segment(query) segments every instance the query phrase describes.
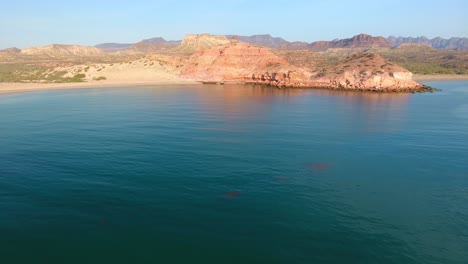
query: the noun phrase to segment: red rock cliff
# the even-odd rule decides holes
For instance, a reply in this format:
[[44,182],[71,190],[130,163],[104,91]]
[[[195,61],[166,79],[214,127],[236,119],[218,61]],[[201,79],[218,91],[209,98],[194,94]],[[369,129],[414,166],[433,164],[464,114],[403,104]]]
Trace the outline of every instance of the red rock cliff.
[[291,65],[285,60],[277,56],[266,48],[261,47],[241,42],[235,42],[206,50],[200,51],[191,56],[182,72],[183,77],[204,81],[239,81],[270,80],[274,80],[273,76],[280,75],[295,73],[305,73],[305,71]]
[[200,51],[192,55],[185,62],[180,74],[184,78],[208,82],[239,81],[258,83],[281,87],[322,87],[334,89],[383,91],[396,91],[401,90],[410,91],[424,89],[424,86],[412,81],[412,74],[404,68],[391,64],[378,55],[364,53],[355,55],[341,62],[337,65],[319,69],[320,65],[310,68],[301,67],[292,65],[282,58],[272,53],[269,49],[241,42],[234,42]]

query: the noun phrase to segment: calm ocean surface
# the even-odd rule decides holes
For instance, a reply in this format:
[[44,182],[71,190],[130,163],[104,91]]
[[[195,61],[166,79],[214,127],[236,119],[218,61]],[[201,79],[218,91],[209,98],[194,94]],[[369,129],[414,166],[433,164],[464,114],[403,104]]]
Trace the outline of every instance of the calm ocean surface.
[[468,263],[468,82],[434,82],[429,84],[443,91],[430,94],[375,94],[336,92],[324,90],[281,90],[249,86],[199,86],[195,85],[88,89],[0,95],[0,263],[305,263]]

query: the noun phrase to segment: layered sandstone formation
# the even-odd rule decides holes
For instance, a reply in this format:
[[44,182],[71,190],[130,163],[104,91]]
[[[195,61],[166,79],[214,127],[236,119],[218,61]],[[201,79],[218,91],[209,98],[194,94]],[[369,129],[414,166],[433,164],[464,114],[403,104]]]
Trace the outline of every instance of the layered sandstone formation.
[[300,68],[291,65],[285,60],[277,56],[266,48],[252,45],[247,43],[239,42],[233,42],[228,44],[197,52],[187,61],[181,75],[186,78],[209,82],[237,81],[252,82],[274,83],[277,79],[278,84],[289,85],[291,81],[307,80],[310,76],[307,72]]

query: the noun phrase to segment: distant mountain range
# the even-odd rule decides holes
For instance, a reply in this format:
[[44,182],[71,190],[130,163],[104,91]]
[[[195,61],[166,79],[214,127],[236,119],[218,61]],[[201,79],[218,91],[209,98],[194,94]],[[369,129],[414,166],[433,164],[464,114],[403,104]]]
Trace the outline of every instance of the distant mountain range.
[[[444,39],[439,37],[431,39],[424,37],[396,37],[392,36],[385,38],[380,36],[376,37],[365,34],[360,34],[351,38],[343,39],[338,39],[330,41],[318,41],[310,43],[297,41],[291,42],[279,37],[273,37],[267,33],[260,35],[245,36],[237,35],[225,35],[229,39],[237,39],[241,41],[260,46],[281,49],[301,50],[324,51],[328,49],[339,48],[367,48],[374,47],[389,48],[398,46],[407,43],[413,43],[420,44],[432,47],[436,49],[459,50],[468,50],[468,38],[461,38],[455,37],[448,39]],[[109,43],[98,44],[94,47],[107,51],[130,50],[136,52],[142,52],[157,51],[163,49],[172,48],[180,45],[181,41],[168,41],[160,37],[156,37],[131,44]]]
[[138,52],[148,52],[155,51],[163,49],[172,48],[180,45],[181,41],[168,41],[161,37],[154,37],[156,38],[146,39],[136,43],[125,44],[117,43],[105,43],[96,45],[95,47],[101,49],[105,51],[115,51],[128,50]]
[[111,51],[124,50],[130,48],[133,44],[112,43],[104,43],[94,46],[97,48],[107,51]]
[[438,37],[431,39],[429,39],[423,36],[414,38],[415,37],[397,37],[391,36],[386,39],[394,46],[397,46],[404,43],[413,43],[426,45],[438,49],[461,50],[468,50],[468,38],[462,38],[454,37],[449,39],[445,39]]
[[[426,46],[441,50],[457,50],[468,51],[468,38],[463,38],[455,37],[448,39],[444,39],[439,37],[431,39],[424,37],[397,37],[391,36],[387,38],[377,36],[377,37],[365,34],[360,34],[350,38],[342,39],[337,39],[330,41],[318,41],[310,43],[304,42],[291,42],[279,37],[273,37],[267,33],[262,35],[256,35],[248,36],[234,35],[218,36],[227,39],[236,39],[240,41],[260,46],[278,49],[289,50],[309,50],[317,52],[324,51],[331,49],[356,49],[379,48],[391,48],[401,46],[407,48],[411,45],[411,47],[422,46]],[[176,48],[176,51],[181,52],[184,47],[182,41],[168,41],[161,37],[146,39],[136,43],[104,43],[94,46],[95,50],[90,50],[86,52],[97,53],[100,51],[112,52],[123,51],[133,53],[139,53],[158,52]],[[0,50],[0,53],[4,54],[27,53],[31,48],[22,50],[14,48]],[[61,47],[61,53],[66,53],[64,48],[72,45],[55,45],[47,47]],[[205,43],[204,46],[211,46],[212,43]],[[33,52],[38,52],[36,46]]]
[[[237,39],[240,41],[266,47],[278,48],[287,45],[291,44],[291,42],[289,42],[281,38],[277,37],[272,37],[272,36],[268,34],[264,34],[262,35],[243,36],[237,35],[227,35],[225,36],[229,39]],[[306,42],[302,42],[300,43],[304,43]]]
[[311,43],[307,48],[314,51],[323,51],[327,50],[331,48],[365,48],[376,47],[391,48],[392,46],[385,38],[381,37],[375,37],[368,35],[364,34],[360,34],[349,39],[343,39],[331,41],[320,41]]

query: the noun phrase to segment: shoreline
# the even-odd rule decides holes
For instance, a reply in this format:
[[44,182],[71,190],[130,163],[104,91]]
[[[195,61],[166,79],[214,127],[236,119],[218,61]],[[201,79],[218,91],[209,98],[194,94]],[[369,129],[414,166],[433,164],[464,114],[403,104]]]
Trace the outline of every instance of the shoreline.
[[5,94],[19,93],[44,91],[61,90],[83,89],[100,88],[108,88],[130,86],[139,86],[162,85],[177,85],[200,84],[199,82],[188,80],[160,80],[158,81],[96,81],[76,83],[0,83],[0,95]]
[[420,74],[413,74],[413,80],[417,82],[437,81],[453,81],[468,80],[468,75],[447,74],[424,75]]
[[[178,79],[167,79],[169,80],[145,81],[135,81],[131,80],[125,81],[93,81],[78,83],[0,83],[0,95],[5,94],[32,92],[55,90],[88,89],[91,88],[106,88],[130,86],[168,85],[199,85],[206,82],[199,81]],[[439,81],[451,81],[468,80],[468,75],[424,75],[414,74],[412,79],[418,82]],[[222,82],[223,84],[240,83],[246,83],[244,82]],[[337,89],[327,88],[326,89],[335,90]]]

